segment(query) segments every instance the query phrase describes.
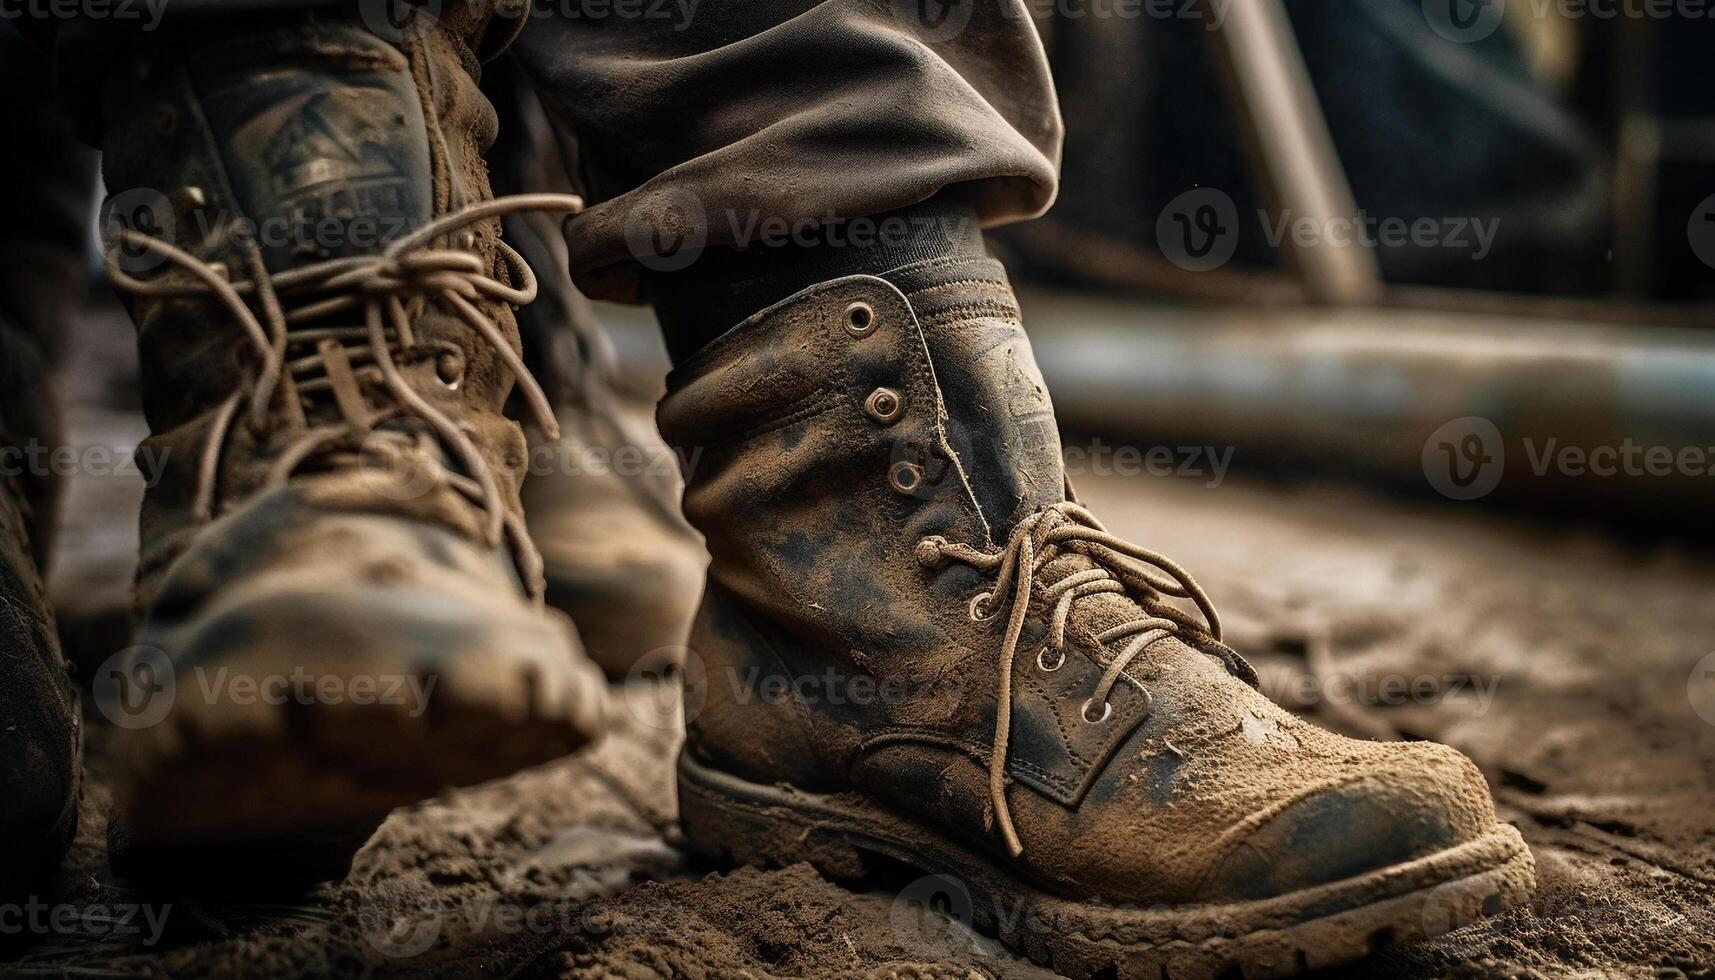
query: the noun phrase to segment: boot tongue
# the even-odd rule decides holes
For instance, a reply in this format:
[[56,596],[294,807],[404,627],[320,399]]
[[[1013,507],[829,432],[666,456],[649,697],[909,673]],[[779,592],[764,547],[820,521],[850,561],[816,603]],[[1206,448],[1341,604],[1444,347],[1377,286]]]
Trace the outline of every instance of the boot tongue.
[[[1148,613],[1128,596],[1114,593],[1100,593],[1080,598],[1073,603],[1068,620],[1068,632],[1097,634],[1120,624],[1148,617]],[[1098,567],[1098,563],[1086,556],[1074,553],[1061,553],[1045,565],[1037,575],[1035,588],[1042,590],[1071,575]]]
[[201,106],[220,151],[237,205],[261,249],[266,266],[272,273],[327,259],[373,254],[431,219],[433,186],[422,112],[408,75],[400,72],[334,72],[300,68],[259,73],[231,72],[206,81]]
[[1063,500],[1065,483],[1061,447],[1051,401],[1020,321],[1016,303],[1001,264],[986,258],[924,261],[886,274],[907,296],[922,326],[946,412],[945,426],[950,445],[958,456],[997,544],[1003,544],[1020,519]]

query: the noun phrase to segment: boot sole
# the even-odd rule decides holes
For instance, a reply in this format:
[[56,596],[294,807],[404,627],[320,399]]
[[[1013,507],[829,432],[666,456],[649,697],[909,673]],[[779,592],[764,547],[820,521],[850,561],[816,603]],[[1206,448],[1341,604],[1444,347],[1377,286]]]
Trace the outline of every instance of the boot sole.
[[82,805],[84,732],[81,702],[73,701],[77,739],[71,784],[53,825],[40,834],[9,842],[15,857],[0,862],[0,904],[7,904],[31,898],[37,890],[52,883],[78,832]]
[[166,723],[127,734],[128,778],[110,840],[115,871],[136,881],[200,892],[276,892],[345,877],[352,858],[393,810],[434,797],[447,788],[479,784],[580,751],[599,738],[605,684],[593,665],[569,666],[558,677],[543,678],[539,660],[517,665],[495,664],[481,691],[461,691],[443,678],[415,718],[409,705],[252,704],[239,711],[192,702],[178,704]]
[[[1486,836],[1435,854],[1353,878],[1265,900],[1186,906],[1127,906],[1080,902],[1049,893],[1003,869],[990,856],[891,812],[859,794],[822,795],[751,783],[701,765],[682,752],[678,764],[680,818],[688,840],[699,852],[771,868],[805,861],[833,879],[857,879],[893,861],[957,881],[949,887],[930,882],[927,893],[949,894],[961,885],[971,895],[967,917],[962,899],[953,903],[967,924],[993,931],[1011,948],[1073,980],[1199,980],[1218,977],[1285,977],[1358,959],[1385,946],[1435,937],[1527,900],[1535,888],[1533,859],[1516,829],[1499,824]],[[899,929],[902,898],[895,903],[894,923],[907,947],[924,938],[916,928]],[[955,939],[927,952],[946,955],[972,951]]]

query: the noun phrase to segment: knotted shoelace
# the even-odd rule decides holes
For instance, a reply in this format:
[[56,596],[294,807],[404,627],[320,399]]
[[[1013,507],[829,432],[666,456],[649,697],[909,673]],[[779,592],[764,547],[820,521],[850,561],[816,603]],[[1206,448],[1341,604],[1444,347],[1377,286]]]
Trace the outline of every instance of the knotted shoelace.
[[[400,371],[397,357],[444,349],[445,354],[464,355],[452,344],[419,345],[412,328],[412,307],[432,301],[459,318],[505,365],[521,389],[535,423],[553,440],[559,430],[549,401],[493,318],[476,305],[485,301],[521,306],[535,300],[538,281],[521,256],[502,241],[497,246],[515,287],[497,279],[476,251],[434,243],[482,220],[520,211],[575,213],[583,209],[580,197],[530,193],[480,202],[437,219],[376,254],[329,260],[271,275],[254,241],[241,245],[249,278],[231,281],[224,270],[159,239],[123,228],[106,264],[115,287],[135,296],[160,299],[213,297],[241,327],[260,360],[260,369],[221,405],[199,461],[194,509],[199,521],[213,518],[220,462],[228,430],[242,407],[253,433],[266,432],[278,410],[300,434],[281,450],[269,472],[268,485],[283,483],[308,461],[335,452],[397,454],[406,438],[371,439],[378,425],[404,416],[422,421],[443,446],[451,447],[464,473],[441,470],[437,476],[483,509],[485,541],[494,546],[507,534],[526,570],[539,565],[521,521],[505,507],[491,467],[464,429],[415,390]],[[120,266],[119,245],[158,255],[191,277],[134,278]],[[321,392],[332,394],[341,421],[310,427],[300,397]],[[364,395],[359,376],[378,382],[392,404],[376,407]],[[328,326],[330,315],[361,308],[363,326]],[[315,344],[314,353],[289,360],[290,349]]]
[[[1006,798],[1006,761],[1010,738],[1013,670],[1021,637],[1034,596],[1053,606],[1048,622],[1048,646],[1064,659],[1069,619],[1075,602],[1091,595],[1113,594],[1145,599],[1161,595],[1191,600],[1201,612],[1209,636],[1220,641],[1221,625],[1212,601],[1187,571],[1165,557],[1112,535],[1085,507],[1066,501],[1036,512],[1018,523],[1004,549],[992,553],[934,535],[919,542],[916,553],[921,564],[932,567],[949,558],[995,576],[995,588],[972,599],[969,611],[972,620],[990,621],[1009,598],[1011,604],[1002,646],[995,732],[989,760],[989,787],[995,819],[1013,858],[1023,853]],[[1178,611],[1163,610],[1111,626],[1094,636],[1099,645],[1128,640],[1111,661],[1081,713],[1087,722],[1100,723],[1112,712],[1108,697],[1127,666],[1154,643],[1178,633],[1190,620]],[[1079,553],[1096,566],[1068,574],[1045,586],[1036,581],[1050,561],[1064,553]],[[1093,706],[1099,706],[1099,715],[1091,717]]]

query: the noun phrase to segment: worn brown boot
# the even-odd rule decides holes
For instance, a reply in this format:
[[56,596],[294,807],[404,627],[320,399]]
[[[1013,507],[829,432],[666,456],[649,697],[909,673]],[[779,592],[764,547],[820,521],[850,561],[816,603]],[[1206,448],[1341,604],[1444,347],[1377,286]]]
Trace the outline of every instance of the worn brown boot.
[[46,364],[36,345],[11,321],[13,295],[0,299],[0,903],[28,895],[57,865],[77,828],[81,733],[79,704],[60,651],[40,571],[46,556],[46,525],[50,516],[51,472],[42,464],[52,447]]
[[490,23],[487,4],[457,4],[437,23],[424,16],[402,39],[375,36],[354,14],[305,13],[162,31],[137,47],[109,84],[105,168],[116,241],[109,265],[139,327],[150,437],[139,453],[158,464],[144,506],[138,602],[143,621],[138,646],[122,660],[119,700],[151,694],[166,707],[145,714],[113,708],[131,728],[115,773],[128,871],[166,877],[221,873],[222,850],[241,853],[246,876],[263,865],[304,877],[339,875],[353,850],[391,809],[454,786],[500,776],[579,748],[598,735],[604,686],[563,617],[545,610],[540,561],[526,534],[517,492],[525,461],[524,433],[501,409],[515,382],[545,430],[555,427],[547,402],[521,365],[511,306],[528,302],[536,287],[527,266],[499,238],[499,215],[526,208],[575,209],[575,198],[490,199],[481,153],[493,138],[493,115],[471,78]]
[[653,664],[674,658],[684,642],[701,593],[708,556],[677,505],[682,492],[681,462],[663,442],[650,416],[630,408],[619,388],[617,358],[590,302],[574,287],[568,275],[565,244],[557,223],[532,213],[507,217],[507,238],[541,275],[541,297],[518,314],[520,332],[551,379],[547,387],[559,420],[560,438],[533,441],[522,497],[531,536],[543,555],[547,602],[572,617],[588,654],[613,679],[624,678],[640,662]]
[[1167,559],[1116,538],[1066,495],[1053,413],[1000,266],[984,259],[928,263],[881,278],[859,275],[814,286],[744,322],[676,369],[659,416],[670,443],[704,450],[685,501],[713,556],[707,594],[694,627],[679,789],[684,831],[698,848],[765,865],[807,860],[833,875],[861,875],[877,855],[949,877],[971,916],[1018,950],[1070,977],[1279,976],[1359,956],[1381,942],[1415,940],[1442,923],[1524,898],[1533,888],[1533,862],[1517,831],[1497,822],[1485,781],[1466,758],[1441,744],[1356,742],[1318,729],[1279,709],[1257,690],[1254,671],[1222,642],[1214,608],[1188,575]]

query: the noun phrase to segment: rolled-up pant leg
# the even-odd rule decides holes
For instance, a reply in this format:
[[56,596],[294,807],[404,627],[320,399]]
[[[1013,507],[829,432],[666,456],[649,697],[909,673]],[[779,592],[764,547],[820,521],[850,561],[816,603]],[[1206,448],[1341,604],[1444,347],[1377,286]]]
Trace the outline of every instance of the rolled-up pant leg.
[[104,134],[103,100],[109,72],[120,63],[126,50],[155,38],[192,31],[250,30],[271,23],[290,28],[294,14],[312,17],[321,9],[349,18],[354,12],[369,29],[390,40],[405,33],[414,17],[436,16],[450,33],[461,38],[470,49],[472,66],[502,50],[529,19],[522,15],[529,0],[136,0],[113,5],[101,16],[23,16],[16,21],[19,30],[48,55],[57,99],[77,124],[80,137],[98,147]]
[[1030,217],[1046,209],[1055,194],[1062,126],[1040,40],[1023,0],[641,0],[597,4],[574,0],[537,0],[533,18],[514,45],[551,113],[577,134],[579,169],[594,206],[568,225],[574,276],[585,291],[603,298],[638,299],[642,254],[699,239],[706,246],[744,244],[784,222],[874,215],[919,204],[956,185],[985,226]]

